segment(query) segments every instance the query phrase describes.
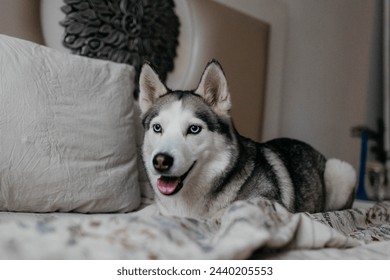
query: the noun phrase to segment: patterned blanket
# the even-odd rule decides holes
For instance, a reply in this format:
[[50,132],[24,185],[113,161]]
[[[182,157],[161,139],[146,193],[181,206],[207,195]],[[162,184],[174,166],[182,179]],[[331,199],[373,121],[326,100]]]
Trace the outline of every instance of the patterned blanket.
[[[0,212],[0,259],[243,259],[257,257],[263,258],[279,256],[285,257],[284,253],[301,252],[319,252],[330,248],[338,253],[338,258],[343,258],[342,252],[349,253],[348,258],[390,258],[390,206],[390,202],[380,203],[369,209],[355,209],[328,213],[310,214],[305,213],[291,214],[278,204],[262,199],[251,201],[237,201],[217,217],[205,220],[186,219],[175,217],[165,217],[156,213],[155,205],[151,205],[138,212],[123,214],[97,214],[51,213],[44,214]],[[292,258],[316,257],[316,255],[291,255]],[[373,244],[383,245],[376,251],[371,248]],[[371,253],[365,255],[361,253],[365,248]],[[352,251],[358,248],[356,255]]]

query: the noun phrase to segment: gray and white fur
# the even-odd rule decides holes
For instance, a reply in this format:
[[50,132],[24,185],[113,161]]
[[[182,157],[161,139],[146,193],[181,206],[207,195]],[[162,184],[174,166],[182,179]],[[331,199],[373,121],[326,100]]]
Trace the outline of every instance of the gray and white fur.
[[231,103],[227,82],[223,71],[219,63],[213,60],[206,66],[197,89],[192,91],[171,90],[159,79],[158,75],[147,62],[142,68],[140,76],[140,94],[139,101],[144,129],[143,160],[150,182],[155,194],[155,200],[160,212],[167,215],[201,218],[210,217],[236,200],[248,200],[259,196],[278,202],[291,212],[316,212],[350,208],[353,199],[356,176],[353,166],[336,159],[327,159],[309,145],[297,140],[282,138],[263,143],[257,143],[240,135],[235,129],[230,115]]

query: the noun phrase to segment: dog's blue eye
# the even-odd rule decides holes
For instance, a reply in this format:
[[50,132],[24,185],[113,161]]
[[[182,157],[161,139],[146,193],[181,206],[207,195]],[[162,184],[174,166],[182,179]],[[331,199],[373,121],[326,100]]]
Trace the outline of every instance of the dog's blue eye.
[[188,134],[197,134],[201,132],[202,128],[201,126],[196,125],[192,125],[190,126],[189,127],[187,133]]
[[160,124],[153,124],[153,131],[156,133],[162,133],[162,128]]

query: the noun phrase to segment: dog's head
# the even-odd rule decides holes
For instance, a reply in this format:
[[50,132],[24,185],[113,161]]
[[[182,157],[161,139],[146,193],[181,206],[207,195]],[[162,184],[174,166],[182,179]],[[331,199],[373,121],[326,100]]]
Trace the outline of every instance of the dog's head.
[[140,94],[139,101],[145,133],[143,148],[143,159],[152,184],[155,190],[164,195],[174,195],[196,174],[201,177],[202,169],[206,167],[212,171],[218,171],[217,161],[226,154],[226,140],[232,137],[232,127],[229,113],[231,106],[230,96],[225,76],[219,62],[212,61],[206,66],[196,90],[192,91],[171,90],[160,80],[158,75],[149,64],[144,64],[140,74]]

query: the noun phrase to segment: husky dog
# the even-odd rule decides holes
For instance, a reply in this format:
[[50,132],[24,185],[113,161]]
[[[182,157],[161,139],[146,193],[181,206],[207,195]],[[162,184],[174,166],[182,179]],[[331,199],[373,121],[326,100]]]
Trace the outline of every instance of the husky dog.
[[219,63],[213,59],[207,66],[195,91],[171,90],[160,80],[158,75],[148,63],[144,64],[140,74],[140,92],[139,103],[144,131],[144,139],[142,151],[144,164],[155,195],[155,200],[161,214],[199,218],[209,218],[236,200],[248,200],[259,196],[278,202],[291,212],[317,212],[328,210],[344,209],[351,206],[354,194],[356,175],[352,165],[335,159],[327,159],[309,145],[299,141],[285,138],[277,139],[263,143],[257,143],[240,135],[235,128],[229,113],[231,106],[230,96],[225,75]]

